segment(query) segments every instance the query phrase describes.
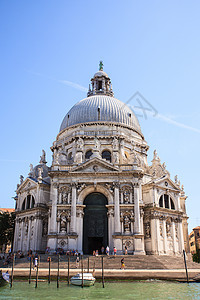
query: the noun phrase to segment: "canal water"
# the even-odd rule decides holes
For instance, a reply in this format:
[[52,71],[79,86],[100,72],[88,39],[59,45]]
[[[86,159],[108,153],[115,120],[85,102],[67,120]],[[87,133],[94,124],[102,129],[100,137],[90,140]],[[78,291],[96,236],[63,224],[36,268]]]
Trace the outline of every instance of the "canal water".
[[66,282],[60,282],[60,286],[58,290],[57,287],[56,282],[51,282],[49,286],[47,282],[38,282],[38,288],[35,288],[35,284],[32,282],[29,286],[28,282],[14,282],[12,289],[8,286],[4,287],[0,287],[0,299],[8,300],[13,299],[32,299],[42,300],[49,299],[47,300],[56,299],[73,299],[71,300],[80,299],[126,299],[124,300],[133,299],[174,299],[200,299],[200,283],[183,283],[153,280],[142,281],[122,282],[118,281],[114,282],[105,282],[105,288],[102,288],[102,284],[100,282],[96,282],[94,286],[81,288],[72,285],[68,286]]

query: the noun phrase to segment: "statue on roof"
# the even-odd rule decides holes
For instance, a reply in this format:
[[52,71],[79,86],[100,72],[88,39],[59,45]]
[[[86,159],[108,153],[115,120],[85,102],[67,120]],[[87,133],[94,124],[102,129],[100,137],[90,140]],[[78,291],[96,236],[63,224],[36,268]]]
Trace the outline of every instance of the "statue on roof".
[[99,66],[99,71],[103,71],[103,66],[104,66],[102,61],[100,61]]
[[22,184],[24,180],[24,179],[23,175],[20,175],[20,184]]
[[46,164],[47,163],[46,160],[46,153],[43,149],[42,151],[42,155],[40,157],[40,162],[38,163],[42,164]]
[[34,170],[33,169],[33,164],[30,164],[30,171],[28,175],[30,176],[28,177],[32,177],[33,175]]
[[38,169],[38,179],[42,179],[43,169],[44,168],[40,167]]
[[157,156],[157,151],[155,149],[153,153],[154,155],[153,159],[155,159],[153,160],[157,159],[158,155]]

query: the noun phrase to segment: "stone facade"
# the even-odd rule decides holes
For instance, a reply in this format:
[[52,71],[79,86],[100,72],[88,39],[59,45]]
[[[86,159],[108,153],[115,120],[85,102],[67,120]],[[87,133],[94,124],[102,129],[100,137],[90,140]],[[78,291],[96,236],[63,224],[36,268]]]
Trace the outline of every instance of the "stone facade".
[[[188,252],[187,217],[185,207],[186,196],[177,178],[172,181],[164,163],[161,162],[155,150],[151,166],[147,162],[147,156],[148,146],[141,132],[141,128],[135,115],[124,103],[114,98],[110,77],[103,71],[102,66],[92,79],[92,88],[89,87],[88,97],[79,102],[68,112],[61,125],[61,129],[52,147],[53,159],[51,167],[47,167],[46,162],[45,151],[41,157],[40,164],[34,168],[31,164],[29,177],[24,180],[22,175],[21,181],[17,188],[16,207],[16,225],[14,245],[14,250],[28,251],[30,250],[44,252],[47,246],[53,252],[56,248],[70,249],[76,249],[81,253],[86,252],[91,253],[91,249],[84,250],[84,240],[88,239],[88,246],[91,242],[93,247],[107,246],[103,242],[103,234],[107,234],[107,242],[111,249],[115,246],[119,253],[123,253],[126,245],[129,254],[158,254],[179,255],[184,248]],[[104,197],[106,204],[100,208],[93,203],[91,216],[87,214],[93,230],[87,231],[87,237],[83,228],[88,226],[84,220],[86,212],[90,203],[86,204],[85,200],[90,194],[100,198]],[[97,218],[98,212],[106,213],[105,221]],[[99,209],[95,216],[95,210]]]

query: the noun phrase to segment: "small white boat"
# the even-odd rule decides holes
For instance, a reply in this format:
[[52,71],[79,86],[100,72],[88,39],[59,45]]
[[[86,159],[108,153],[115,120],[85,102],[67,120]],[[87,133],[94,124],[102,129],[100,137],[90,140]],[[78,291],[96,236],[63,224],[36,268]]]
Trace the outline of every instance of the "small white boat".
[[[90,286],[94,285],[96,279],[95,279],[91,273],[83,273],[83,286]],[[70,279],[72,285],[82,286],[82,273],[78,273],[78,274],[72,277],[71,280]]]

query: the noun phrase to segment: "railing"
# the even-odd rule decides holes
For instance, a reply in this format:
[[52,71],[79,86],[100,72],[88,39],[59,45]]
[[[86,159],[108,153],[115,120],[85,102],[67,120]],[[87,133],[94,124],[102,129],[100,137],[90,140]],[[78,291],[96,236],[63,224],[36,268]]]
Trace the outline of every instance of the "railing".
[[[71,165],[54,165],[51,170],[54,171],[70,171],[77,166],[78,166],[78,164],[75,164]],[[134,170],[134,166],[130,164],[120,164],[122,165],[118,164],[120,165],[114,165],[114,167],[118,167],[119,169],[119,171],[132,171]]]
[[61,145],[63,142],[63,141],[67,142],[69,140],[74,137],[85,136],[116,136],[120,136],[124,135],[119,131],[121,130],[109,130],[103,131],[99,130],[95,131],[86,131],[82,130],[80,131],[76,131],[69,135],[65,138],[64,138],[59,141],[57,141],[57,145]]

